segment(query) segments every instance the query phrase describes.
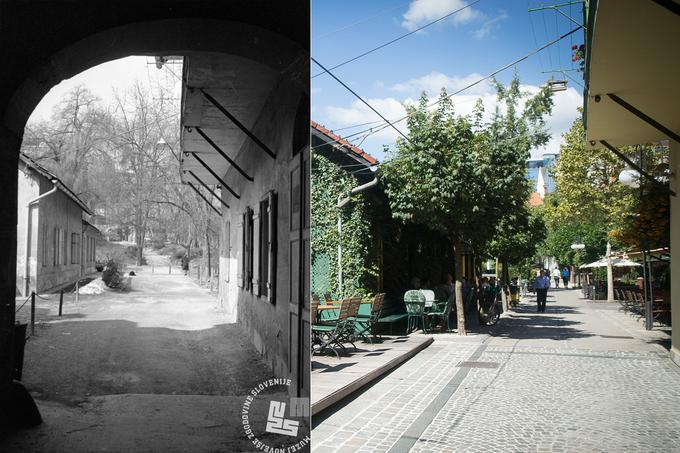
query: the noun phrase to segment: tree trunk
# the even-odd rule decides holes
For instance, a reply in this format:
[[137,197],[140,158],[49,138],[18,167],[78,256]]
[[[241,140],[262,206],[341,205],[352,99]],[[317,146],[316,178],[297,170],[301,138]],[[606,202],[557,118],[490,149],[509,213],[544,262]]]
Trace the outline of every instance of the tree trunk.
[[459,335],[464,336],[466,335],[465,316],[463,294],[463,279],[461,262],[462,254],[462,242],[458,239],[454,239],[453,243],[454,245],[455,280],[455,295]]
[[508,268],[508,263],[507,259],[503,259],[502,262],[501,283],[503,311],[507,313],[509,309],[508,290],[509,281]]
[[142,229],[142,219],[141,208],[137,208],[135,215],[135,241],[137,246],[136,257],[136,266],[142,266],[143,248],[144,239]]
[[208,263],[207,274],[208,278],[212,277],[211,276],[212,270],[211,264],[212,266],[211,259],[211,247],[209,235],[209,229],[210,228],[206,227],[205,233],[206,243],[205,241],[207,252],[207,261],[208,259],[207,265]]

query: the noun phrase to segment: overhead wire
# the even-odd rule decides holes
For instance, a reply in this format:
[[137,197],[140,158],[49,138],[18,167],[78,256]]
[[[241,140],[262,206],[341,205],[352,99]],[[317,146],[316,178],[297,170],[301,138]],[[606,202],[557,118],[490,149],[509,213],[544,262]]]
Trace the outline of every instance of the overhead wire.
[[426,28],[452,16],[480,2],[482,0],[474,0],[474,1],[433,21],[428,23],[409,32],[399,36],[385,43],[371,49],[363,53],[338,64],[312,76],[312,79],[350,63],[366,56],[374,52],[414,34]]
[[318,36],[313,37],[313,40],[319,40],[340,32],[345,31],[356,26],[369,21],[379,16],[385,12],[400,8],[409,4],[410,4],[410,0],[409,2],[402,3],[380,10],[374,14],[337,29]]
[[[549,35],[547,27],[547,22],[545,16],[545,10],[544,8],[541,12],[542,20],[545,33],[547,40],[549,37]],[[549,60],[551,68],[551,69],[554,68],[552,58],[552,54],[551,49],[548,49],[547,53],[548,53]]]
[[[448,95],[447,98],[455,96],[471,88],[517,64],[546,49],[558,42],[578,31],[581,27],[578,27],[557,37],[543,45],[535,49],[507,64],[497,69],[485,76]],[[391,127],[398,131],[400,135],[405,137],[403,133],[396,128],[395,124],[407,119],[409,115],[408,114],[391,121],[385,119],[385,125],[370,128],[357,132],[334,142],[339,142],[353,136],[357,136],[366,133],[372,135],[389,127]],[[428,108],[437,105],[441,100],[441,98],[427,105]],[[335,78],[357,97],[359,96],[337,78]],[[371,108],[371,105],[360,99]],[[382,115],[378,114],[383,118]]]
[[320,67],[327,73],[335,80],[351,93],[360,101],[368,107],[389,125],[406,140],[410,142],[410,139],[402,132],[397,128],[375,108],[335,75],[326,68],[314,58],[312,57],[312,61]]

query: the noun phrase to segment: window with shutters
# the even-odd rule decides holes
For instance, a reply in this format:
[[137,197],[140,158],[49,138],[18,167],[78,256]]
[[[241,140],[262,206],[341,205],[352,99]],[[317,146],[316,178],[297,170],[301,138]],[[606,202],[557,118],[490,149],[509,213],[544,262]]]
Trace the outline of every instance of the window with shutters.
[[79,248],[80,242],[80,235],[77,233],[71,233],[71,264],[79,264],[79,258],[80,252],[79,253],[80,246]]
[[42,266],[45,267],[48,265],[49,254],[48,241],[49,243],[48,236],[48,228],[45,222],[42,229]]
[[253,211],[249,208],[246,209],[242,216],[242,226],[241,255],[241,264],[239,267],[241,274],[239,280],[240,286],[246,290],[252,290],[253,268]]
[[275,292],[274,285],[276,273],[276,245],[275,241],[276,223],[275,196],[275,192],[269,192],[260,203],[259,232],[259,292],[260,295],[266,297],[269,302],[274,303],[275,301],[274,296]]
[[61,242],[61,232],[59,228],[55,227],[54,229],[53,242],[53,266],[55,266],[61,262],[61,252],[60,254],[61,248],[60,246]]
[[245,214],[243,214],[240,222],[236,226],[236,238],[237,250],[236,254],[237,262],[237,286],[241,288],[244,287],[243,274],[245,269],[244,258],[245,243],[244,234],[244,228]]
[[246,245],[245,249],[246,267],[245,277],[246,285],[246,290],[252,290],[253,272],[253,241],[254,237],[253,235],[254,231],[253,222],[253,210],[247,207],[246,216],[246,229],[245,227]]
[[68,263],[68,233],[67,231],[63,231],[62,244],[61,242],[62,248],[62,264],[67,265]]
[[260,229],[261,231],[259,204],[252,212],[252,232],[251,253],[252,261],[251,265],[252,269],[251,284],[251,288],[250,288],[254,295],[259,296],[261,288],[260,283],[261,274],[260,259],[261,240]]

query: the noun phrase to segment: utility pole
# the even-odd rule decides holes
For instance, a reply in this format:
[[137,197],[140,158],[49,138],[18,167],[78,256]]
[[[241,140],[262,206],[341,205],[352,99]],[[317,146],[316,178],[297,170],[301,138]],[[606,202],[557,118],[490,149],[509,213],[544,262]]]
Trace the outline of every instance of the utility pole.
[[611,245],[609,241],[607,243],[607,250],[606,254],[607,262],[607,302],[614,302],[614,292],[613,275],[613,271],[611,251]]

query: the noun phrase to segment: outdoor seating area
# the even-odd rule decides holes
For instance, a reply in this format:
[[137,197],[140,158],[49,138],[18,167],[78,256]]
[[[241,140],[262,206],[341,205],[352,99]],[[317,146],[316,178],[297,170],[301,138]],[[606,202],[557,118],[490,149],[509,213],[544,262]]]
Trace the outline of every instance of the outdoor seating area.
[[[644,291],[634,286],[628,285],[622,286],[615,286],[614,291],[615,298],[621,305],[622,309],[641,318],[645,318],[646,307]],[[659,290],[655,293],[646,297],[651,298],[652,316],[653,322],[665,325],[670,325],[671,321],[671,312],[670,293]]]
[[312,330],[312,354],[318,354],[332,351],[339,359],[341,354],[346,355],[348,346],[357,351],[355,341],[362,340],[372,343],[376,337],[376,326],[381,320],[385,293],[375,295],[370,301],[355,297],[337,301],[331,299],[329,295],[325,295],[322,303],[317,296],[314,296],[311,306]]
[[[455,297],[444,292],[437,294],[431,290],[409,290],[403,296],[403,306],[399,303],[388,306],[385,302],[385,293],[380,293],[366,300],[355,297],[334,301],[327,293],[322,299],[315,295],[311,304],[312,326],[312,354],[334,354],[338,359],[350,351],[357,352],[356,342],[361,341],[372,344],[377,341],[382,341],[382,335],[389,332],[391,336],[396,328],[407,335],[412,332],[433,333],[437,330],[448,332],[452,332],[451,314],[455,307]],[[405,330],[401,330],[401,324],[405,324]]]

